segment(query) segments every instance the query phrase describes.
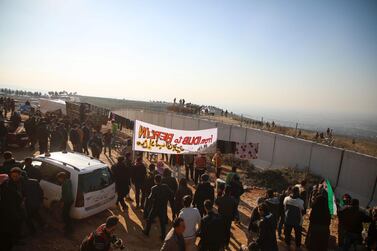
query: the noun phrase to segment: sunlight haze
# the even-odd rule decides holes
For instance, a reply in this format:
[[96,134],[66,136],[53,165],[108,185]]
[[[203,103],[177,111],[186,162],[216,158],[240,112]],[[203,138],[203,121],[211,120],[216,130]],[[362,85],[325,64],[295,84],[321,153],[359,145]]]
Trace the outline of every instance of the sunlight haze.
[[104,1],[0,0],[0,86],[23,89],[73,91],[85,95],[143,100],[157,100],[172,101],[174,97],[200,104],[210,104],[244,113],[266,109],[281,111],[335,112],[345,114],[363,114],[377,117],[377,3],[373,1]]

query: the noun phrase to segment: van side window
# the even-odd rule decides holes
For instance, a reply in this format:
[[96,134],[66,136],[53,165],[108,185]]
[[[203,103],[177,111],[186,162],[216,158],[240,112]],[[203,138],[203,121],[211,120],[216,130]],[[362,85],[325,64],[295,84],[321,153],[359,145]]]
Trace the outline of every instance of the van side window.
[[67,174],[67,171],[61,168],[51,164],[45,162],[44,161],[40,167],[40,168],[42,179],[49,182],[60,186],[56,176],[59,172],[66,172]]

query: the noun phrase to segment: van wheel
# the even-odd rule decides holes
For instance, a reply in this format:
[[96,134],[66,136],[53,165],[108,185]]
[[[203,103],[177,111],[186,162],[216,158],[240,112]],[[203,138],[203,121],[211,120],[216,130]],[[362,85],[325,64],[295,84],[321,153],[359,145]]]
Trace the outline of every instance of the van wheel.
[[52,201],[50,205],[50,206],[49,210],[51,215],[53,219],[60,222],[62,221],[62,216],[61,218],[62,212],[62,207],[61,209],[59,201]]

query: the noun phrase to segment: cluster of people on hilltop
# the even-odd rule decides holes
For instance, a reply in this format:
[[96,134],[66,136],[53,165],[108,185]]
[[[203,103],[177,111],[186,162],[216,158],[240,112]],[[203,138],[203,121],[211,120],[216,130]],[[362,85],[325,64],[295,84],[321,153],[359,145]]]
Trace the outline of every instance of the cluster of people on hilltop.
[[[227,174],[225,187],[216,192],[214,187],[211,183],[207,168],[209,164],[206,156],[202,154],[189,156],[180,159],[179,155],[170,155],[173,171],[161,160],[156,164],[150,164],[147,168],[143,161],[142,156],[137,157],[135,162],[131,162],[131,155],[127,153],[125,157],[118,157],[118,162],[111,167],[118,195],[118,202],[121,209],[126,213],[128,207],[125,202],[129,195],[131,183],[134,187],[136,208],[142,209],[145,222],[145,226],[142,232],[145,236],[149,236],[152,226],[158,217],[161,232],[160,237],[164,243],[161,250],[207,250],[220,250],[230,245],[231,225],[233,221],[240,222],[238,208],[240,197],[244,192],[243,186],[235,167]],[[168,204],[172,212],[173,227],[166,235],[166,226],[168,222]],[[177,166],[186,165],[186,177],[179,178]],[[195,189],[191,189],[187,184],[191,179],[195,185]],[[221,154],[217,153],[216,162],[220,162]],[[200,239],[198,248],[196,244],[196,238]],[[190,165],[194,169],[191,173]],[[213,209],[217,206],[217,212]]]

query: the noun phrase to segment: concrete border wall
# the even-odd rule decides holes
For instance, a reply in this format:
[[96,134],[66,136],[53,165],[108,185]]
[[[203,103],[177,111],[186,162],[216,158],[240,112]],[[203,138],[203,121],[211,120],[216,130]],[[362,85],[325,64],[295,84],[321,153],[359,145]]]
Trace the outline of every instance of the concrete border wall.
[[173,117],[172,124],[172,128],[175,129],[184,130],[185,128],[185,124],[184,126],[185,121],[183,116],[176,115],[174,116]]
[[291,137],[280,135],[276,136],[275,148],[274,152],[272,165],[275,167],[287,166],[291,167],[295,167],[300,169],[304,169],[308,167],[310,162],[311,147],[313,143],[308,141],[301,140]]
[[309,169],[311,173],[325,177],[330,180],[331,184],[335,185],[337,181],[337,178],[342,156],[342,149],[327,146],[319,144],[313,144],[312,148],[312,152],[311,156]]
[[336,192],[338,196],[345,193],[350,193],[354,197],[359,199],[361,205],[366,205],[373,196],[373,188],[376,180],[377,174],[377,159],[375,158],[360,154],[355,152],[345,151],[341,168],[338,185],[336,189]]
[[238,126],[232,126],[231,129],[230,141],[242,143],[245,143],[246,138],[247,128],[245,128]]

